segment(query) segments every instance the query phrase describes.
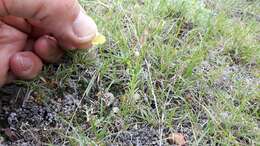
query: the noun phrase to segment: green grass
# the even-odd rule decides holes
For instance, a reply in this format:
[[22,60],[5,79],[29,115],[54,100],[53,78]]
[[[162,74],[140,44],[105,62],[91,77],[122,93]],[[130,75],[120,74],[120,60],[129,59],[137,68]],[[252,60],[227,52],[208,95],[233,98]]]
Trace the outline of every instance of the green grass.
[[[93,17],[97,23],[100,32],[107,36],[107,43],[97,47],[97,55],[95,59],[86,52],[70,53],[67,57],[68,63],[63,63],[56,69],[52,66],[47,66],[41,76],[50,81],[57,83],[57,87],[53,90],[53,86],[38,79],[28,84],[28,88],[38,93],[39,96],[47,100],[53,97],[62,96],[64,92],[68,92],[66,87],[71,87],[70,82],[71,78],[76,79],[78,95],[90,101],[73,113],[75,118],[60,116],[73,129],[67,133],[61,132],[60,135],[72,145],[101,144],[108,142],[116,142],[108,137],[130,129],[136,124],[140,125],[144,124],[157,130],[161,135],[162,142],[170,132],[180,132],[186,135],[189,145],[260,145],[260,131],[259,127],[260,117],[260,19],[260,2],[256,0],[247,1],[241,0],[144,0],[144,2],[131,0],[80,0],[89,15]],[[104,94],[109,92],[113,94],[119,102],[119,112],[115,114],[106,106],[107,102],[104,98]],[[89,127],[83,130],[82,125],[88,123]],[[141,99],[135,99],[138,94]],[[168,132],[161,132],[164,128]]]

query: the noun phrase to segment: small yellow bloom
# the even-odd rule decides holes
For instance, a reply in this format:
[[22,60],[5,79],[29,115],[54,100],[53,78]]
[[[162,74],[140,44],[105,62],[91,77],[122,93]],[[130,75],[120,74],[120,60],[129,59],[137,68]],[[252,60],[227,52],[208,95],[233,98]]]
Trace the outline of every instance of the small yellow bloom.
[[106,40],[105,36],[99,33],[97,33],[96,37],[92,40],[92,44],[95,45],[100,45],[105,43],[106,41]]

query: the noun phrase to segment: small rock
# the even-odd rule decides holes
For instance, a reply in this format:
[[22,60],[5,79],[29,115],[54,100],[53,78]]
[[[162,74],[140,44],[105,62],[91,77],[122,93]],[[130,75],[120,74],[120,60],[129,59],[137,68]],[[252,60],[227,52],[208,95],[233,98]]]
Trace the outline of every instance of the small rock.
[[169,135],[168,140],[169,144],[174,145],[172,144],[177,144],[179,146],[183,146],[187,144],[185,143],[187,143],[183,134],[179,133],[173,133]]
[[220,114],[223,120],[224,119],[228,119],[230,116],[231,115],[227,112],[224,112],[220,113]]
[[136,93],[133,95],[133,101],[137,101],[141,99],[141,98],[140,94]]
[[117,107],[113,107],[112,111],[114,112],[112,113],[116,113],[115,114],[119,112],[121,110]]
[[133,127],[133,129],[138,130],[138,125],[136,123]]
[[114,103],[115,99],[114,95],[112,93],[108,92],[107,92],[103,94],[103,99],[102,99],[104,102],[106,107],[108,107]]
[[139,57],[140,56],[140,52],[139,51],[135,51],[134,54],[135,57]]

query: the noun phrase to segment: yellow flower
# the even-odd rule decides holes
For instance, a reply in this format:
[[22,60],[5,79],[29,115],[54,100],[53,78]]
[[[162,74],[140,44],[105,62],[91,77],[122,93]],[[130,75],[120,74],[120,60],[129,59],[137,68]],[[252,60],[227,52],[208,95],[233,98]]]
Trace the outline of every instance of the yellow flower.
[[106,41],[106,40],[105,36],[99,33],[97,33],[96,37],[92,40],[92,44],[95,45],[100,45],[105,43]]

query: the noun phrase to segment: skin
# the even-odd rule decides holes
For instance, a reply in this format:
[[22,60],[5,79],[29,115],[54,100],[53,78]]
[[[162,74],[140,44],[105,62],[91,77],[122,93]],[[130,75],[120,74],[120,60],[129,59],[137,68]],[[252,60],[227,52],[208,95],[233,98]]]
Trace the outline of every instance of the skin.
[[97,32],[97,27],[93,20],[85,14],[85,12],[81,7],[77,0],[0,0],[0,69],[0,87],[11,82],[15,79],[32,79],[38,75],[42,69],[44,62],[51,63],[57,62],[62,56],[64,52],[64,49],[70,49],[74,50],[76,48],[82,49],[91,47],[91,41],[95,36]]

